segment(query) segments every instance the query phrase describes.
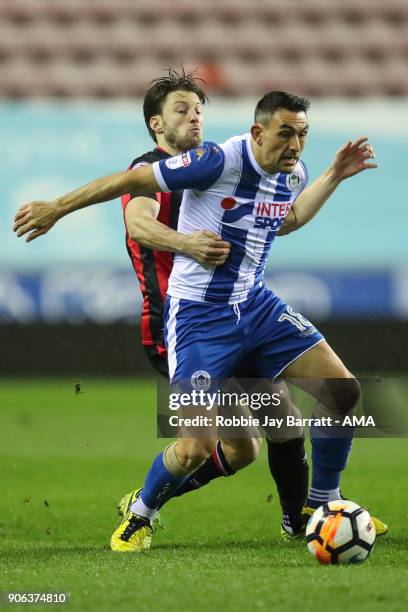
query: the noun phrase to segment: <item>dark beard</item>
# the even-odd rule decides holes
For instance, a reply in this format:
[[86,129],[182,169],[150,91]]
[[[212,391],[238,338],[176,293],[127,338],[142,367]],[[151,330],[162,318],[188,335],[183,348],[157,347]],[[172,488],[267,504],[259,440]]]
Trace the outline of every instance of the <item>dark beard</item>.
[[164,131],[164,137],[167,143],[173,148],[182,151],[188,151],[189,149],[193,149],[197,147],[201,144],[201,139],[197,136],[190,135],[183,138],[179,138],[175,130],[170,129],[165,126]]

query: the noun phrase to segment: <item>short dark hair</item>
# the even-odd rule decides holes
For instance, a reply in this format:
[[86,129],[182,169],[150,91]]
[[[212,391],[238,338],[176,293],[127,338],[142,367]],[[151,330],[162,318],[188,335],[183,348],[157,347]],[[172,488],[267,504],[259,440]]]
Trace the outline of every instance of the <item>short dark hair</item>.
[[166,68],[168,75],[152,80],[149,88],[145,95],[143,105],[143,110],[145,122],[150,135],[153,140],[157,141],[155,133],[150,126],[150,117],[161,114],[163,104],[169,93],[181,90],[195,93],[203,105],[208,101],[208,97],[199,84],[199,81],[205,83],[204,79],[194,76],[194,72],[187,73],[182,65],[179,69],[172,67]]
[[310,100],[307,98],[301,97],[282,91],[271,91],[263,96],[263,97],[257,104],[255,111],[255,122],[261,122],[265,120],[266,116],[270,116],[276,111],[280,109],[285,109],[294,112],[307,112],[310,106]]

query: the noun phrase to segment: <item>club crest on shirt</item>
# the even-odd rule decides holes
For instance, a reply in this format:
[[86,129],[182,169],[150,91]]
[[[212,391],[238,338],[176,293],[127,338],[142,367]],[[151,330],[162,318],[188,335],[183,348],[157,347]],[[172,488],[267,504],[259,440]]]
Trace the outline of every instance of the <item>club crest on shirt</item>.
[[180,155],[175,156],[170,158],[165,161],[165,164],[169,169],[174,170],[182,167],[186,167],[190,165],[191,163],[191,157],[190,152],[187,152]]
[[192,374],[191,379],[191,384],[194,389],[198,391],[202,390],[206,391],[210,388],[211,384],[211,378],[210,374],[206,371],[202,370],[198,370]]
[[299,186],[301,179],[301,178],[298,174],[292,173],[287,176],[286,181],[287,187],[292,191],[293,191]]

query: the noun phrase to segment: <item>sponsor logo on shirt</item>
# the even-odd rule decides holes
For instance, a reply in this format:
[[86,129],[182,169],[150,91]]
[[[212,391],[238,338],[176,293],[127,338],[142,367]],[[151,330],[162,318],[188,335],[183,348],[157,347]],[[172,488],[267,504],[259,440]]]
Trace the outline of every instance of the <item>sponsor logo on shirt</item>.
[[235,207],[236,202],[235,198],[231,197],[225,197],[221,202],[221,207],[225,210],[230,210]]
[[256,214],[254,227],[256,228],[273,230],[274,231],[278,231],[292,206],[292,202],[275,203],[273,202],[258,202],[256,206],[255,213]]

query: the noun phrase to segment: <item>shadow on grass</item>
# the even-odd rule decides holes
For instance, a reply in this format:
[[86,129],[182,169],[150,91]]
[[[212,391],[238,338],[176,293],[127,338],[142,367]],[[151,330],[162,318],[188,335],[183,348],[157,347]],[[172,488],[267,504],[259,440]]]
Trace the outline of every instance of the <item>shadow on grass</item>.
[[400,550],[406,553],[408,549],[408,536],[393,536],[391,532],[391,534],[387,534],[383,536],[378,537],[376,541],[376,546],[383,546],[392,547],[393,550],[398,551]]
[[[200,553],[207,552],[212,554],[223,552],[230,550],[237,553],[260,552],[272,552],[288,548],[288,544],[280,540],[262,539],[233,540],[221,539],[218,541],[207,541],[188,543],[184,542],[180,543],[154,543],[151,552],[179,552]],[[302,542],[295,542],[296,547],[298,543],[302,547]]]
[[[280,544],[285,547],[284,543],[267,540],[221,540],[205,542],[207,541],[188,543],[184,542],[178,543],[154,543],[151,550],[141,556],[165,553],[190,553],[188,554],[226,552],[230,550],[236,553],[273,551],[281,548]],[[54,560],[58,558],[81,557],[100,555],[110,555],[114,558],[128,558],[128,555],[113,553],[107,545],[83,546],[36,546],[33,541],[29,547],[12,547],[8,550],[3,550],[1,554],[3,563],[7,560],[20,561],[43,561]]]
[[[141,554],[123,554],[113,553],[107,545],[77,546],[36,546],[33,542],[30,547],[11,548],[1,552],[3,565],[8,561],[28,563],[33,562],[42,562],[71,559],[102,558],[116,564],[116,560],[129,561],[129,557],[135,560],[158,560],[162,557],[167,560],[173,555],[173,559],[182,560],[183,556],[187,558],[196,558],[200,556],[228,555],[232,554],[244,557],[253,554],[270,560],[277,555],[285,566],[287,561],[291,565],[300,563],[295,554],[305,547],[305,543],[301,541],[287,543],[278,539],[264,538],[266,539],[252,539],[232,540],[222,539],[215,541],[186,542],[166,543],[155,542],[151,550]],[[392,552],[405,552],[408,547],[408,537],[401,535],[394,537],[386,536],[377,539],[376,549]],[[295,556],[292,560],[293,552]]]
[[58,557],[67,557],[71,556],[75,557],[93,555],[103,553],[109,553],[110,551],[109,546],[41,546],[35,547],[34,542],[32,547],[15,548],[13,547],[6,551],[4,549],[1,553],[1,557],[3,562],[7,560],[19,561],[40,560],[44,561],[48,560],[52,560]]
[[[61,555],[84,555],[100,553],[110,553],[111,551],[108,545],[82,546],[36,546],[32,541],[30,547],[12,547],[8,550],[3,550],[1,554],[2,559],[9,558],[16,558],[20,556],[26,559],[35,557],[50,558]],[[230,541],[221,539],[216,542],[206,542],[206,541],[190,543],[183,542],[179,543],[155,543],[149,552],[160,551],[180,551],[187,550],[191,551],[200,550],[216,551],[229,547],[242,551],[254,549],[271,548],[271,540],[236,540]],[[120,556],[118,553],[114,556]]]

